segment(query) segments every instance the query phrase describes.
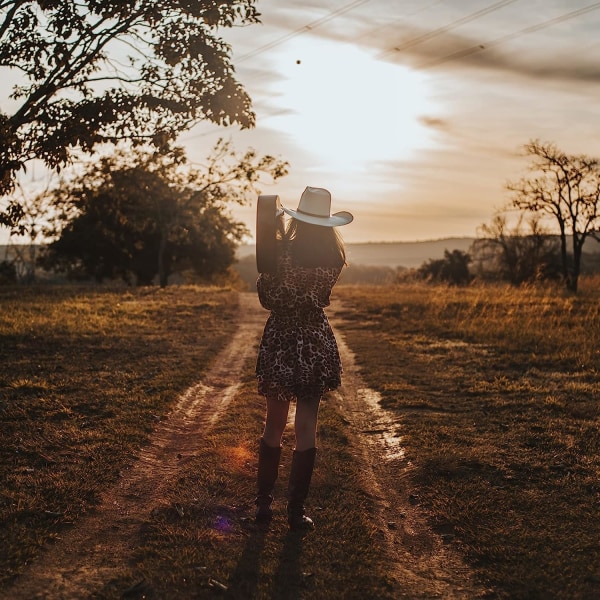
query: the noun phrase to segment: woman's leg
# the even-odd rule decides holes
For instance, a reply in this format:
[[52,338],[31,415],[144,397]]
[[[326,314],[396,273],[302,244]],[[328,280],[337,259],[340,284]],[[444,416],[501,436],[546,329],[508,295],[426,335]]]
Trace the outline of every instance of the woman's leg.
[[267,412],[264,431],[262,438],[266,444],[272,447],[280,447],[283,433],[287,422],[290,401],[283,401],[276,398],[266,397],[267,407]]
[[268,523],[271,519],[273,513],[271,507],[273,499],[273,490],[277,478],[281,452],[281,438],[286,425],[289,406],[289,402],[279,400],[275,398],[267,398],[267,414],[264,432],[259,444],[259,458],[257,476],[257,494],[255,502],[257,506],[256,521],[260,523]]
[[303,397],[302,400],[297,401],[295,420],[296,451],[302,451],[316,447],[316,433],[319,407],[320,405],[320,395],[312,397]]

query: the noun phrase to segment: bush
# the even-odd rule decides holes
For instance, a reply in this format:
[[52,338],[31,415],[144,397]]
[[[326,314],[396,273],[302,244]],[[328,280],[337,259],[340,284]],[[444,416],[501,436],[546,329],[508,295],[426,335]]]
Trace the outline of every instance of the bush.
[[17,279],[17,271],[14,263],[7,260],[3,260],[0,264],[0,285],[6,285],[16,283]]

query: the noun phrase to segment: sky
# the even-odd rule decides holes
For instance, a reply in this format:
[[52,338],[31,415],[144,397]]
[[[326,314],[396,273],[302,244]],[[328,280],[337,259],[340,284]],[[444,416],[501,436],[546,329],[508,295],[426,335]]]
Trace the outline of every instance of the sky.
[[[202,124],[180,136],[191,160],[201,163],[219,137],[230,138],[239,152],[251,146],[260,153],[274,155],[290,162],[290,175],[260,189],[264,194],[278,194],[284,206],[295,208],[306,185],[330,189],[332,196],[332,211],[349,210],[356,219],[340,231],[347,242],[413,241],[474,236],[509,200],[506,183],[523,177],[528,163],[522,146],[532,139],[555,143],[564,152],[600,156],[600,3],[589,0],[257,0],[262,23],[221,32],[231,45],[237,76],[252,98],[257,127],[245,131]],[[255,205],[233,211],[254,232]]]
[[[340,231],[348,243],[432,240],[453,237],[474,237],[510,199],[505,185],[525,175],[528,162],[522,147],[532,139],[554,143],[564,152],[600,157],[600,1],[586,0],[256,0],[262,23],[222,30],[219,34],[230,44],[237,77],[252,98],[257,125],[249,131],[201,123],[178,138],[192,163],[202,164],[219,138],[229,139],[240,154],[250,147],[262,155],[269,154],[290,162],[289,176],[261,186],[261,193],[279,195],[284,206],[295,209],[305,186],[324,187],[332,193],[332,212],[348,210],[356,219]],[[231,209],[254,235],[256,199],[250,205]],[[6,230],[0,232],[0,244],[9,236]],[[40,177],[32,166],[27,177]]]

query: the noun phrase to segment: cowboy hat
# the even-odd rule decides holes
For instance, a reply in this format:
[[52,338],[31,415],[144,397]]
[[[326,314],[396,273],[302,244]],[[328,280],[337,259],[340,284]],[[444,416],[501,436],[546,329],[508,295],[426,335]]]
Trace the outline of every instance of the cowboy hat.
[[282,208],[287,214],[300,221],[322,226],[333,227],[345,225],[351,222],[354,218],[351,213],[344,211],[338,212],[331,215],[331,193],[326,189],[307,186],[302,195],[297,210]]

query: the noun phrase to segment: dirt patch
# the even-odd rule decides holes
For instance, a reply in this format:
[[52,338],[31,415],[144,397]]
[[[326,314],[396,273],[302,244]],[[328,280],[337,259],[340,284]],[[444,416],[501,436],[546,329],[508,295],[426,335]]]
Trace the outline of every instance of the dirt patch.
[[[237,331],[226,348],[214,359],[212,367],[202,382],[188,389],[182,396],[168,418],[158,423],[150,444],[143,449],[131,468],[124,472],[118,484],[104,495],[101,504],[51,545],[6,592],[6,598],[21,599],[50,598],[54,599],[90,597],[112,579],[114,573],[134,552],[139,530],[152,511],[165,506],[166,487],[186,461],[198,454],[202,437],[217,421],[231,399],[236,395],[243,372],[252,355],[266,317],[254,294],[240,294],[240,321]],[[390,568],[401,589],[415,591],[414,598],[478,598],[484,593],[473,584],[471,574],[450,539],[432,531],[418,503],[418,490],[413,489],[410,482],[412,464],[405,454],[402,443],[403,425],[400,420],[380,407],[377,394],[366,386],[360,377],[354,359],[341,334],[337,333],[345,369],[343,386],[336,394],[363,465],[364,486],[374,498],[377,509],[373,518],[390,561]],[[332,306],[332,324],[341,325],[335,313],[342,307]]]

